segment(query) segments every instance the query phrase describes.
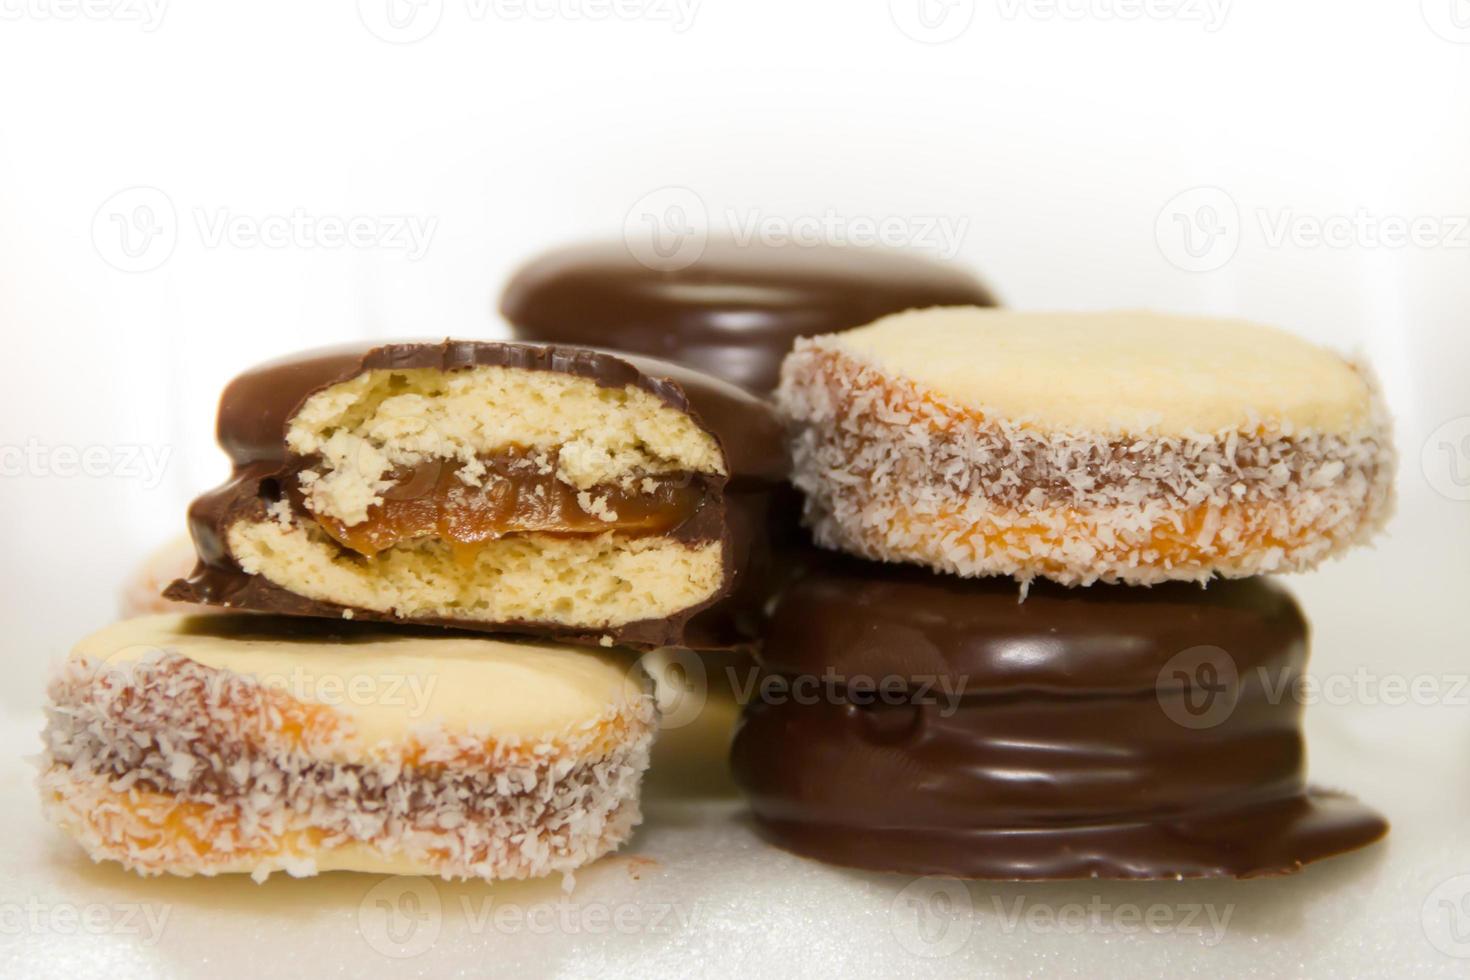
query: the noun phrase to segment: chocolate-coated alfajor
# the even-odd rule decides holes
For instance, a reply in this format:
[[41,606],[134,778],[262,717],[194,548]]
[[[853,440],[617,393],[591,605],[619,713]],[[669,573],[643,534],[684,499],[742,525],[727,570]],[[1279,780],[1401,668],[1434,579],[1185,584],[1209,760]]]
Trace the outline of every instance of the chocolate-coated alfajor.
[[767,508],[787,469],[779,425],[768,405],[732,385],[673,365],[579,348],[446,340],[308,352],[247,371],[228,386],[219,405],[218,438],[235,465],[231,480],[193,503],[189,523],[200,561],[194,573],[167,589],[168,598],[283,614],[412,622],[639,646],[730,647],[749,641],[763,599]]
[[591,345],[649,355],[692,366],[759,393],[770,392],[777,384],[781,363],[797,338],[836,332],[864,325],[882,316],[914,308],[963,305],[992,306],[997,302],[987,287],[962,267],[910,251],[827,245],[774,245],[717,237],[708,241],[690,265],[662,269],[644,263],[622,242],[587,243],[559,248],[533,259],[512,276],[499,305],[518,340]]
[[1307,627],[1288,592],[1264,579],[1137,588],[1112,585],[1073,590],[1042,583],[1020,604],[1014,582],[965,579],[838,558],[791,586],[777,602],[762,655],[766,677],[747,706],[733,746],[732,767],[765,836],[786,849],[833,863],[877,870],[1001,879],[1218,877],[1283,873],[1379,839],[1388,829],[1382,817],[1349,798],[1307,786],[1300,703],[1291,695],[1307,659]]

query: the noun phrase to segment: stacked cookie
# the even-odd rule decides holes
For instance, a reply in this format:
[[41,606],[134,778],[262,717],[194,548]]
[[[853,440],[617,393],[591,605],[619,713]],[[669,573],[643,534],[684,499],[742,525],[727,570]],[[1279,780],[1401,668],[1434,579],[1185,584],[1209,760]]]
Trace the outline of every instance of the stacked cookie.
[[[531,260],[510,279],[498,304],[516,339],[535,343],[583,344],[669,359],[740,386],[762,398],[769,398],[778,383],[781,364],[798,339],[861,327],[883,316],[915,308],[996,305],[992,291],[967,269],[911,251],[835,246],[771,245],[712,236],[692,263],[674,270],[649,267],[620,242],[583,243],[554,249]],[[707,793],[735,795],[725,758],[743,695],[758,668],[750,653],[738,650],[717,658],[702,650],[699,655],[655,660],[679,667],[660,676],[668,701],[682,706],[663,723],[650,775],[653,788],[668,786],[683,795],[695,785]],[[812,554],[809,535],[800,527],[801,497],[788,483],[779,488],[764,530],[773,558],[768,591],[804,567]]]
[[1336,355],[1263,326],[1142,314],[1021,314],[965,308],[901,313],[856,330],[800,341],[784,365],[778,400],[792,430],[794,478],[818,543],[856,557],[815,562],[778,600],[763,650],[764,668],[794,693],[804,684],[820,697],[765,699],[748,705],[733,751],[734,768],[765,834],[788,849],[834,862],[875,869],[1001,878],[1242,876],[1283,872],[1380,838],[1385,822],[1347,797],[1306,787],[1299,707],[1288,694],[1306,662],[1307,627],[1291,595],[1263,575],[1305,569],[1370,537],[1390,512],[1393,462],[1389,424],[1368,376]]
[[222,394],[217,431],[234,473],[190,508],[194,568],[164,589],[169,607],[217,612],[133,618],[82,641],[52,685],[41,788],[48,811],[93,854],[144,873],[387,871],[496,879],[569,872],[622,844],[640,819],[640,795],[659,718],[644,667],[706,666],[697,724],[671,733],[693,753],[662,765],[678,781],[711,780],[740,718],[729,761],[765,835],[795,852],[860,868],[1004,878],[1213,876],[1284,872],[1380,838],[1385,822],[1349,798],[1307,786],[1298,706],[1289,695],[1307,660],[1307,626],[1291,595],[1264,575],[1305,569],[1370,537],[1391,509],[1389,425],[1367,375],[1335,355],[1261,326],[1145,315],[1006,314],[968,272],[908,254],[836,248],[770,248],[715,241],[686,269],[650,270],[619,245],[562,248],[525,266],[500,303],[519,343],[415,342],[308,352],[244,372]]
[[[624,842],[638,820],[642,778],[658,722],[643,671],[709,664],[698,721],[661,740],[689,751],[665,753],[661,766],[682,788],[708,789],[721,772],[736,712],[728,677],[716,666],[743,667],[760,639],[774,565],[771,550],[788,558],[796,535],[783,431],[765,397],[794,338],[854,326],[914,306],[992,301],[968,273],[905,254],[711,245],[699,263],[673,274],[639,265],[624,247],[582,245],[532,261],[511,283],[502,302],[518,338],[539,343],[427,342],[309,352],[249,370],[227,386],[219,410],[219,440],[235,465],[230,481],[204,496],[190,510],[193,568],[159,592],[126,598],[136,613],[154,606],[174,614],[133,618],[81,642],[51,688],[41,793],[50,814],[96,857],[143,873],[306,873],[337,868],[493,879],[568,872]],[[172,552],[151,561],[139,582],[171,581]],[[668,355],[684,366],[562,344]]]
[[766,511],[787,470],[780,426],[770,405],[733,386],[670,364],[557,346],[445,341],[311,352],[249,370],[230,384],[220,402],[218,436],[235,467],[228,483],[196,500],[188,515],[199,562],[191,575],[168,586],[166,597],[232,611],[211,616],[162,615],[129,620],[82,641],[52,685],[41,784],[46,809],[92,854],[144,873],[308,873],[335,868],[497,879],[567,872],[621,845],[639,819],[639,790],[657,723],[651,692],[629,649],[738,646],[752,642],[764,600]]

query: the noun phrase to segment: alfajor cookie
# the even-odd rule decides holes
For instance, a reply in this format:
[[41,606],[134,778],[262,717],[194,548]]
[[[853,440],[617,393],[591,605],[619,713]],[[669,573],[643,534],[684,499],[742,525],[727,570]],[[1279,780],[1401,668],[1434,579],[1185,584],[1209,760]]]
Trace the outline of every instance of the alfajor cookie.
[[855,330],[800,341],[785,363],[778,398],[793,433],[794,481],[806,495],[806,516],[820,544],[874,559],[911,562],[966,576],[1004,574],[1025,582],[1040,576],[1071,586],[1101,581],[1141,584],[1303,570],[1370,538],[1391,513],[1394,460],[1390,422],[1370,376],[1354,362],[1283,332],[1250,323],[1142,313],[1017,313],[969,307],[900,313]]
[[259,880],[279,870],[297,876],[335,870],[434,875],[450,878],[514,879],[569,872],[622,845],[640,819],[639,793],[657,723],[648,680],[624,652],[501,641],[473,636],[241,614],[209,616],[155,615],[116,624],[79,642],[50,685],[40,786],[44,809],[96,860],[115,861],[141,874],[249,873]]
[[473,341],[446,341],[311,351],[255,368],[232,381],[221,398],[217,434],[234,465],[233,478],[192,505],[189,523],[200,561],[192,574],[166,590],[171,599],[279,614],[408,622],[638,646],[730,647],[748,641],[764,598],[767,511],[788,466],[779,423],[772,407],[730,384],[672,365],[586,349]]

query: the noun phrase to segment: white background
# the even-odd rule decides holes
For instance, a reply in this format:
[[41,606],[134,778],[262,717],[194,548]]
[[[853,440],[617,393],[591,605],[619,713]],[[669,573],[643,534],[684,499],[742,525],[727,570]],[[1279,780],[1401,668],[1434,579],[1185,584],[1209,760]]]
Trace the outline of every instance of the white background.
[[[1,613],[9,668],[0,708],[31,718],[49,659],[112,616],[121,579],[148,550],[180,529],[187,500],[227,471],[212,442],[213,406],[222,383],[249,363],[298,348],[367,335],[501,336],[492,302],[510,269],[538,249],[573,238],[619,235],[649,201],[694,203],[717,231],[730,221],[825,219],[830,238],[888,220],[926,248],[931,220],[963,228],[958,251],[1016,308],[1142,307],[1246,315],[1370,357],[1380,372],[1399,425],[1401,510],[1384,545],[1294,582],[1316,624],[1318,669],[1371,669],[1445,678],[1468,667],[1464,604],[1470,592],[1470,227],[1470,4],[1462,0],[937,0],[666,0],[577,1],[402,0],[403,29],[391,27],[386,0],[248,3],[0,0],[0,318],[7,368],[0,394]],[[1397,837],[1441,857],[1393,876],[1415,896],[1452,870],[1470,870],[1470,850],[1437,838],[1466,807],[1467,708],[1349,705],[1314,708],[1313,732],[1360,732],[1327,774],[1391,810]],[[421,255],[390,240],[346,247],[321,235],[322,223],[357,218],[386,234],[403,217],[431,230]],[[314,229],[265,244],[244,236],[296,213]],[[159,231],[134,258],[122,253],[122,225]],[[65,474],[69,453],[90,449],[106,474]],[[1422,740],[1390,752],[1365,732],[1417,732]],[[1404,766],[1439,767],[1417,790],[1403,788]],[[129,463],[140,453],[168,463],[154,480]],[[1417,244],[1382,240],[1415,221]],[[1347,241],[1315,242],[1312,229],[1344,230]],[[244,231],[214,239],[222,218]],[[1415,829],[1416,812],[1446,818]]]

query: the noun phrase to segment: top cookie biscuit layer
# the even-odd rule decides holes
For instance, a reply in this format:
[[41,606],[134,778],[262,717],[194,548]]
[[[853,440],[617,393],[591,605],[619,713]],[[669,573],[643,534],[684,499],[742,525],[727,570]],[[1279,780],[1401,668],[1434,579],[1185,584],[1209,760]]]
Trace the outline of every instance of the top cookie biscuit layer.
[[324,621],[314,623],[248,614],[195,617],[168,613],[114,624],[78,642],[71,655],[119,670],[162,654],[176,654],[208,668],[251,678],[306,703],[335,708],[351,721],[358,748],[399,741],[433,726],[502,739],[537,739],[593,722],[615,709],[636,703],[642,696],[628,659],[618,652],[500,640],[452,633],[431,634],[387,630],[364,624]]
[[1146,312],[1072,313],[1026,313],[975,308],[943,308],[900,313],[852,331],[820,338],[817,343],[844,351],[986,416],[1037,428],[1122,435],[1181,436],[1263,427],[1283,433],[1350,434],[1369,423],[1372,394],[1367,380],[1342,356],[1276,329],[1243,321],[1175,316]]

